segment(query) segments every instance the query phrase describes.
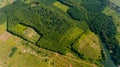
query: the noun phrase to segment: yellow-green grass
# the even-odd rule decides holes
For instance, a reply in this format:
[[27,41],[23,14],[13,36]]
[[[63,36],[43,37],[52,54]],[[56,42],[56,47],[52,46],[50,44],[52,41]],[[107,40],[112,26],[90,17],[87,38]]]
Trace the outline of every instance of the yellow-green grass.
[[103,12],[104,13],[107,15],[108,15],[113,17],[113,20],[117,28],[117,32],[116,37],[118,40],[120,45],[120,12],[117,12],[109,7],[106,7]]
[[40,36],[35,30],[31,28],[20,24],[16,24],[15,26],[11,27],[11,30],[16,34],[26,39],[31,42],[35,43],[40,37]]
[[75,41],[75,39],[77,39],[83,32],[83,30],[77,27],[74,27],[72,28],[66,32],[66,34],[61,38],[60,42],[64,43],[65,44],[69,44]]
[[5,6],[6,5],[7,5],[13,2],[15,0],[0,0],[0,8]]
[[26,53],[26,54],[21,53],[17,52],[15,56],[11,58],[10,57],[10,62],[8,64],[9,67],[50,67],[49,63],[46,61],[45,60],[47,59],[43,59],[39,57],[32,55]]
[[57,1],[53,3],[54,6],[66,12],[69,8],[69,7]]
[[111,0],[109,1],[120,7],[120,0]]
[[[5,23],[1,25],[0,26],[1,32],[0,30],[1,34],[0,35],[4,35],[2,34],[8,33],[4,36],[6,37],[2,37],[4,38],[2,39],[7,38],[6,41],[2,41],[4,40],[0,39],[0,67],[8,67],[7,63],[9,60],[9,55],[11,51],[12,48],[16,46],[15,45],[19,44],[21,40],[22,39],[17,38],[19,37],[13,36],[7,32],[6,31],[6,23]],[[3,28],[4,28],[4,29],[3,30]],[[2,36],[0,36],[0,37],[1,37]],[[8,38],[8,36],[9,36],[9,37]]]
[[6,23],[4,23],[0,25],[0,34],[1,34],[6,31]]
[[4,0],[0,0],[0,4],[2,1]]
[[80,53],[84,55],[86,59],[90,59],[95,60],[101,59],[101,51],[100,44],[101,44],[99,39],[97,35],[96,35],[92,32],[89,30],[85,33],[74,43],[73,48],[74,48]]

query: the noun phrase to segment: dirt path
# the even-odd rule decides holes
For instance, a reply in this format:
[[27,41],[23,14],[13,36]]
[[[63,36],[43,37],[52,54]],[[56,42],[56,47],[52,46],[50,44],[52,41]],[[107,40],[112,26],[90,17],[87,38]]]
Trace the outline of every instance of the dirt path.
[[78,62],[82,63],[93,66],[93,67],[97,67],[96,66],[95,64],[90,64],[86,62],[79,60],[66,56],[64,56],[65,58]]
[[10,36],[12,36],[10,33],[6,32],[2,33],[0,36],[0,40],[5,41],[3,42],[7,41]]

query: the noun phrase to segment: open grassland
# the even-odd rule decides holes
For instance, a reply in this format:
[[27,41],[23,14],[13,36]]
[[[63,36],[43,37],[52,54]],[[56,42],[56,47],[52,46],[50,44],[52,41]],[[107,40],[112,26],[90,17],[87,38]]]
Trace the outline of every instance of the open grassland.
[[101,51],[100,44],[101,44],[98,37],[97,38],[97,34],[96,36],[93,32],[90,31],[88,31],[84,33],[80,38],[81,39],[79,39],[74,43],[73,48],[77,50],[79,53],[83,54],[85,58],[92,61],[96,60],[101,59]]
[[64,43],[65,44],[70,44],[75,41],[75,39],[79,37],[83,32],[83,30],[77,27],[75,27],[71,28],[61,39],[60,42]]
[[14,58],[13,56],[10,60],[9,67],[50,67],[47,61],[45,60],[47,59],[42,59],[36,56],[28,54],[16,54]]
[[117,28],[117,32],[116,37],[118,40],[120,45],[120,12],[117,12],[109,7],[106,7],[103,12],[104,13],[107,15],[108,15],[113,17],[113,20]]
[[6,29],[6,23],[4,23],[0,25],[0,34],[2,34]]
[[62,10],[66,12],[68,12],[66,11],[70,8],[69,7],[57,1],[52,4],[56,7],[57,7]]
[[110,0],[111,2],[120,7],[120,0]]
[[9,33],[6,31],[6,23],[2,24],[0,26],[0,34],[1,32],[0,37],[0,67],[8,67],[7,64],[7,63],[9,60],[9,55],[11,51],[12,48],[16,45],[20,43],[21,39],[17,38],[18,37],[13,36]]
[[13,2],[15,0],[0,0],[0,8],[5,6],[6,5],[7,5]]

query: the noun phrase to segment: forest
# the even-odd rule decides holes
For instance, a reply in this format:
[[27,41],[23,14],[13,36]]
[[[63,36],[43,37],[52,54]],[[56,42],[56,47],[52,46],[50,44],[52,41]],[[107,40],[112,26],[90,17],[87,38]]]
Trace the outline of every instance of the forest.
[[[12,27],[16,26],[18,24],[22,24],[26,26],[34,28],[39,35],[42,36],[35,44],[36,46],[40,47],[56,52],[63,54],[65,54],[69,51],[77,52],[75,53],[78,54],[79,58],[85,56],[81,54],[74,50],[71,45],[73,44],[76,39],[73,36],[74,40],[69,44],[68,43],[67,45],[65,41],[61,42],[60,40],[66,35],[65,33],[69,31],[71,28],[75,27],[75,25],[76,23],[71,20],[71,18],[78,21],[86,21],[91,31],[98,35],[101,39],[102,41],[105,45],[109,52],[110,50],[114,51],[111,54],[112,59],[116,65],[120,64],[120,47],[118,44],[118,42],[115,36],[116,32],[116,28],[112,17],[110,16],[108,16],[103,13],[102,12],[105,7],[109,4],[109,1],[107,0],[82,0],[81,4],[76,1],[78,0],[72,1],[74,0],[56,0],[70,7],[67,12],[67,16],[63,15],[63,14],[56,11],[50,7],[39,3],[42,1],[31,2],[30,4],[27,4],[20,1],[22,0],[18,0],[14,2],[13,5],[8,5],[8,7],[3,9],[6,14],[7,18],[7,22],[8,26],[7,29],[10,33],[11,32],[16,35],[18,34]],[[51,3],[45,2],[48,4],[52,3],[53,1],[49,2]],[[77,39],[80,35],[76,35]],[[66,39],[67,42],[69,42],[70,41]],[[80,32],[78,31],[78,33],[82,33]]]
[[[95,1],[91,0],[82,0],[81,6],[73,7],[75,3],[74,3],[75,1],[72,3],[71,4],[72,0],[60,0],[60,2],[64,3],[71,6],[73,8],[68,10],[68,15],[69,13],[71,17],[77,20],[79,20],[83,18],[84,16],[84,20],[86,20],[88,24],[90,29],[100,37],[102,41],[105,45],[109,52],[111,50],[114,52],[112,53],[111,54],[112,59],[111,57],[112,61],[113,60],[116,65],[120,64],[120,45],[119,47],[118,42],[115,36],[115,35],[117,31],[116,32],[116,27],[113,21],[113,18],[110,16],[108,16],[103,13],[102,12],[105,7],[110,4],[109,0],[93,0]],[[76,8],[81,7],[82,5],[84,9],[85,9],[87,10],[79,9]],[[82,17],[80,16],[83,15]],[[88,14],[88,18],[87,16]]]

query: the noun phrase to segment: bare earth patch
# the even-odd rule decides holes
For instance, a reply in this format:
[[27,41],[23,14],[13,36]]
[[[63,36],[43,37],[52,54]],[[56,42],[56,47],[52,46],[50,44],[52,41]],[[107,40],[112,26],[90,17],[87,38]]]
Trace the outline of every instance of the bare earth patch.
[[5,41],[3,42],[7,41],[10,36],[13,36],[11,34],[5,31],[5,32],[0,35],[0,40]]

